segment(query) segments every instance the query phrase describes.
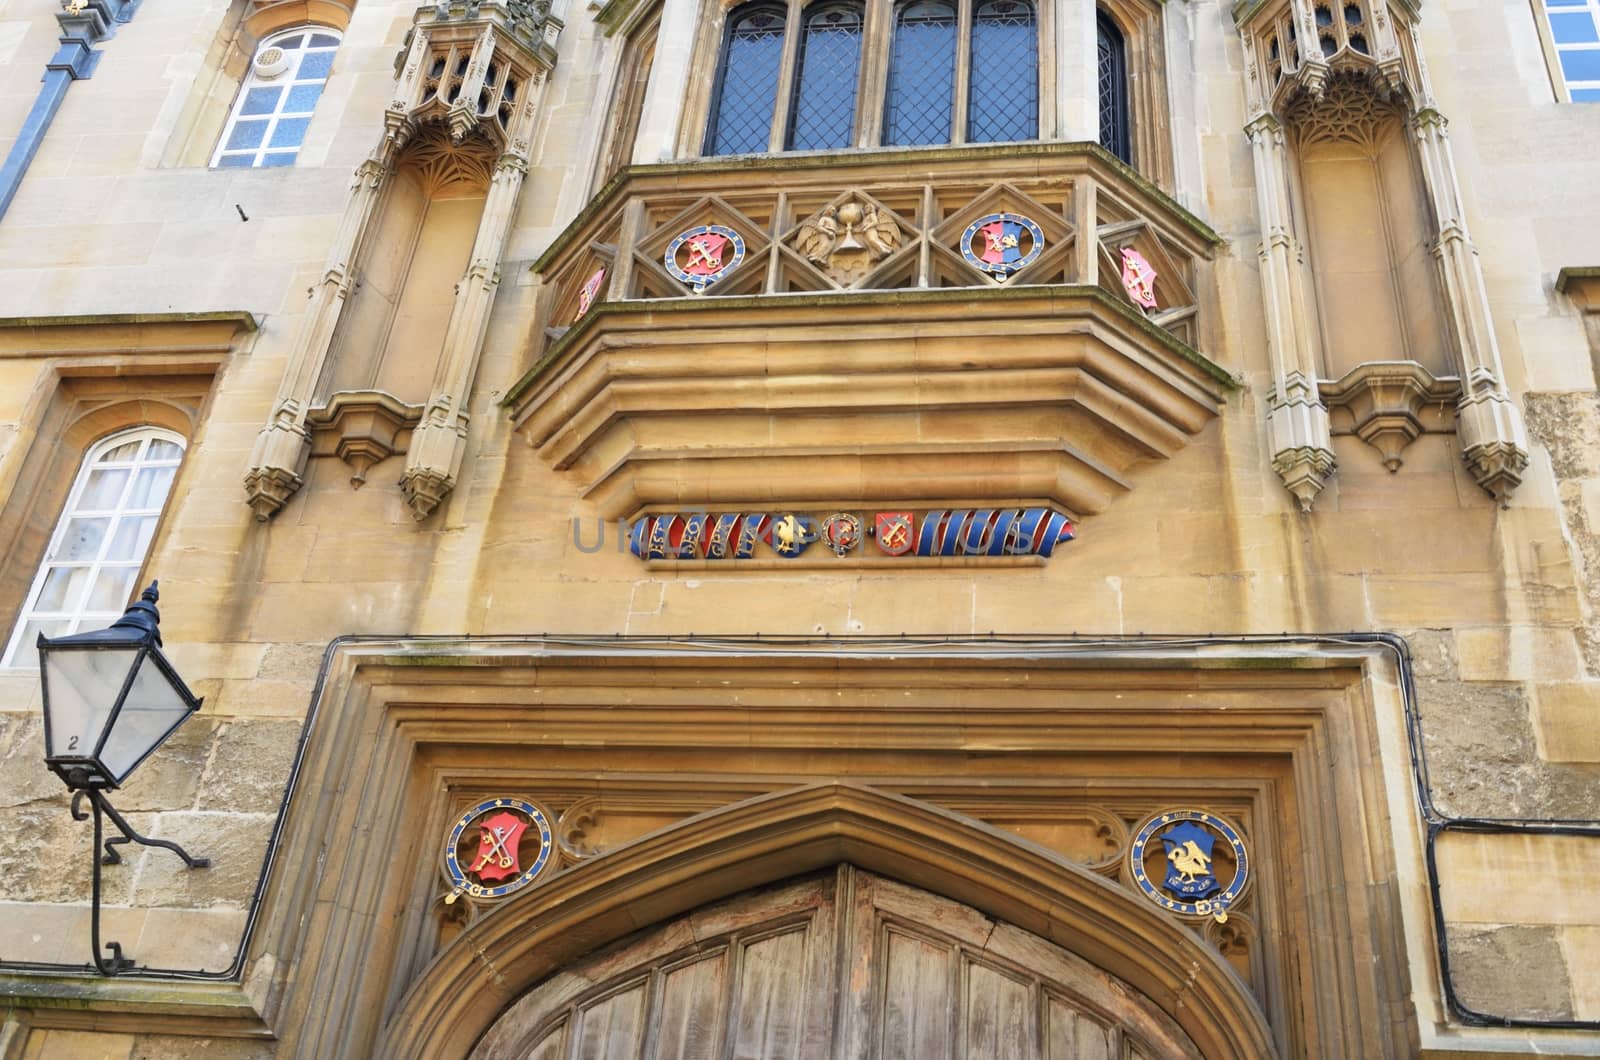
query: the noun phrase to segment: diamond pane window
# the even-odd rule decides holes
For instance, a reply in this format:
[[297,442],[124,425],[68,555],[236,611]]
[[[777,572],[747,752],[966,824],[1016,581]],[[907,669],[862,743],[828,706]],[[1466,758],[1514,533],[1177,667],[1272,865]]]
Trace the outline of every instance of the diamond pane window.
[[1600,102],[1600,0],[1545,0],[1544,7],[1558,66],[1557,72],[1566,88],[1568,98],[1574,102]]
[[315,106],[330,71],[340,39],[330,31],[311,33],[300,30],[265,39],[257,50],[211,164],[215,168],[271,167],[293,165]]
[[1020,0],[990,0],[975,7],[972,30],[968,130],[968,142],[1007,142],[1037,138],[1038,120],[1037,29],[1033,6]]
[[732,14],[722,60],[717,95],[712,110],[712,125],[707,137],[707,154],[718,155],[759,152],[768,150],[784,42],[785,20],[783,8],[763,5],[738,9]]
[[1132,164],[1125,40],[1115,23],[1102,12],[1097,15],[1098,47],[1098,84],[1100,145],[1124,162]]
[[120,617],[130,599],[185,449],[182,437],[164,430],[146,427],[118,434],[95,445],[86,455],[4,655],[3,666],[35,666],[34,644],[38,634],[55,637],[106,626]]
[[788,149],[815,150],[850,146],[853,133],[862,36],[862,11],[858,5],[826,4],[813,7],[806,17],[799,61],[799,75],[789,130]]
[[884,144],[891,145],[945,144],[951,141],[956,55],[957,25],[955,6],[938,0],[926,0],[901,5],[896,16],[886,95]]

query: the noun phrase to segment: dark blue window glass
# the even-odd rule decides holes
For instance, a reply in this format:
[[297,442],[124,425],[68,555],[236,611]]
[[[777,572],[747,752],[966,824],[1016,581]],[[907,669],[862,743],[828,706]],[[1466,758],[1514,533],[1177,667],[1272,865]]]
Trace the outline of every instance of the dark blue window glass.
[[708,154],[719,155],[767,151],[768,147],[784,39],[784,9],[767,5],[737,9],[730,17],[730,28],[724,48],[717,99],[708,136]]
[[798,64],[798,73],[787,146],[795,151],[850,147],[853,131],[862,34],[862,14],[859,6],[830,4],[815,6],[807,13]]
[[888,145],[945,144],[951,142],[957,32],[955,7],[940,0],[923,0],[902,5],[896,16],[886,96],[884,143]]
[[1038,91],[1037,26],[1033,6],[1020,0],[989,0],[977,6],[973,16],[967,139],[975,143],[1025,140],[1037,138]]
[[1132,164],[1125,39],[1114,22],[1102,12],[1097,16],[1098,44],[1098,87],[1100,143],[1108,151],[1126,163]]

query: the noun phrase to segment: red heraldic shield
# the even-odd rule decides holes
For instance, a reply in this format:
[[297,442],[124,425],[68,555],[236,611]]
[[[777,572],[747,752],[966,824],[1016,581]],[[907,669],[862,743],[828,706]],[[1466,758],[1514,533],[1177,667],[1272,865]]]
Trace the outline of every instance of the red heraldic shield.
[[480,843],[478,857],[469,871],[478,876],[480,881],[495,881],[517,876],[521,871],[518,862],[518,847],[527,823],[510,812],[501,812],[484,820],[480,827]]
[[911,512],[885,512],[875,514],[875,537],[880,548],[886,554],[895,556],[903,555],[913,547],[913,517]]

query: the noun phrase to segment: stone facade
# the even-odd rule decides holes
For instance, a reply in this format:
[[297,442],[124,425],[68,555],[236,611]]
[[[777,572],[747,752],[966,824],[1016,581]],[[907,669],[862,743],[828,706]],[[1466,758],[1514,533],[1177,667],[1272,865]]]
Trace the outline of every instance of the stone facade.
[[[1116,0],[1134,69],[1132,168],[1096,146],[1091,5],[1057,2],[1040,13],[1041,142],[700,158],[727,9],[710,0],[591,4],[461,0],[90,0],[108,16],[92,74],[66,87],[0,227],[0,615],[22,614],[83,454],[119,429],[157,425],[188,442],[139,579],[160,578],[167,653],[205,705],[112,799],[134,827],[212,858],[207,870],[142,847],[105,871],[103,927],[149,975],[89,976],[89,835],[43,762],[39,678],[24,656],[0,675],[0,1057],[466,1056],[499,1017],[570,966],[597,977],[701,910],[802,875],[845,893],[852,866],[1023,933],[1139,996],[1139,1019],[1204,1056],[1600,1056],[1600,405],[1597,401],[1600,106],[1555,102],[1537,12],[1525,4],[1350,4],[1389,35],[1370,66],[1306,63],[1279,97],[1262,89],[1268,34],[1315,5]],[[750,560],[632,555],[622,535],[642,520],[696,512],[825,514],[1042,508],[1072,516],[1077,536],[1048,553],[887,557],[873,539],[841,558],[819,542],[792,559],[759,542]],[[343,35],[293,167],[206,169],[258,39],[303,22]],[[1240,825],[1258,874],[1229,921],[1173,916],[1138,893],[1127,851],[1140,820],[1190,806]],[[1407,298],[1437,276],[1436,363],[1399,324],[1352,352],[1360,268],[1322,274],[1304,190],[1340,225],[1413,201],[1424,273],[1393,272]],[[446,904],[441,848],[465,808],[496,795],[534,800],[555,822],[550,869],[511,898]],[[1304,168],[1305,100],[1337,97],[1358,75],[1380,85],[1416,189],[1378,202]],[[40,77],[66,31],[51,0],[0,0],[0,137],[26,139]],[[994,211],[1041,222],[1040,272],[1005,281],[963,269],[961,230]],[[749,263],[696,295],[661,267],[672,234],[706,223],[741,232]],[[806,256],[801,227],[847,205],[889,220],[863,261]],[[1118,274],[1123,247],[1156,262],[1156,309],[1134,306]],[[888,26],[869,22],[865,54],[882,63]],[[457,58],[471,91],[448,96]]]

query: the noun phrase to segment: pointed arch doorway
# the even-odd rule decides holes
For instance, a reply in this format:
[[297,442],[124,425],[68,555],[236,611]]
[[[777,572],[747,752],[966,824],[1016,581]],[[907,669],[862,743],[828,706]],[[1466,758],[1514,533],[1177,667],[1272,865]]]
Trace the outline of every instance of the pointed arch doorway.
[[757,890],[694,911],[579,960],[528,991],[502,1014],[472,1051],[473,1060],[599,1058],[662,1060],[808,1058],[1114,1060],[1163,1060],[1201,1055],[1182,1028],[1131,986],[1043,938],[986,916],[968,906],[845,864],[831,871]]

